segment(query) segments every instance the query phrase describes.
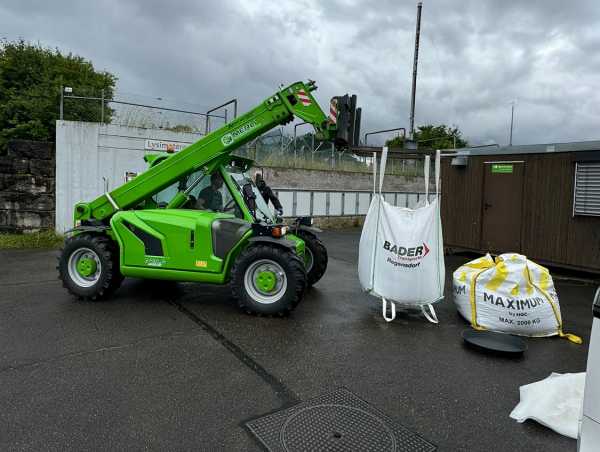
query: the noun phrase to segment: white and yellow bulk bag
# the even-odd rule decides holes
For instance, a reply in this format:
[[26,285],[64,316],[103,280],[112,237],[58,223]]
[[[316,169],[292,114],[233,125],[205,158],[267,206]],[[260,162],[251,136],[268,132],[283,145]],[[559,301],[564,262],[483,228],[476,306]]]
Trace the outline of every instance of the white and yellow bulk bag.
[[537,337],[559,335],[577,343],[581,343],[581,339],[575,335],[562,333],[562,320],[558,297],[549,270],[529,260],[525,256],[513,253],[499,255],[495,260],[488,254],[459,267],[453,274],[453,289],[454,301],[459,312],[477,330],[489,330],[517,335]]

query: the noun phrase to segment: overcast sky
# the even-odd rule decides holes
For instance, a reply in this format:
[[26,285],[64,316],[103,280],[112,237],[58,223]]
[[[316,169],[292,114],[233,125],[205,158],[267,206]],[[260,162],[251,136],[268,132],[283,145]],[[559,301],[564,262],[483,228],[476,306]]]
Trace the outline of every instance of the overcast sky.
[[[96,67],[114,73],[119,79],[117,86],[120,91],[179,100],[180,105],[212,106],[233,97],[239,97],[241,112],[252,107],[276,90],[279,85],[310,78],[318,81],[317,99],[325,108],[331,96],[355,92],[363,109],[363,132],[408,125],[416,7],[416,1],[266,0],[226,0],[212,1],[156,0],[54,1],[0,0],[0,36],[10,40],[22,38],[90,58]],[[468,1],[424,0],[417,91],[416,124],[441,123],[457,125],[471,143],[508,143],[511,101],[516,99],[514,144],[600,139],[600,2],[592,0]]]

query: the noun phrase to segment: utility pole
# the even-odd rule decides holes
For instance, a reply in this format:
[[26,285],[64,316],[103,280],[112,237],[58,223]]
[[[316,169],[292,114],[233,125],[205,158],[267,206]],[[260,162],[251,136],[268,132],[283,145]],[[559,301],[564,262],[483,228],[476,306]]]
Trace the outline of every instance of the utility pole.
[[414,121],[415,103],[416,87],[417,75],[418,53],[419,47],[420,29],[422,2],[417,3],[417,14],[416,31],[415,38],[414,61],[413,67],[412,88],[411,100],[410,123],[410,136],[411,140],[414,139]]
[[64,89],[62,84],[60,87],[60,99],[59,118],[61,120],[63,120],[63,113],[64,95]]
[[511,104],[511,114],[510,131],[509,146],[512,146],[513,131],[514,113],[514,109],[515,101],[512,101]]
[[104,123],[104,110],[105,96],[105,92],[103,88],[101,91],[101,123]]

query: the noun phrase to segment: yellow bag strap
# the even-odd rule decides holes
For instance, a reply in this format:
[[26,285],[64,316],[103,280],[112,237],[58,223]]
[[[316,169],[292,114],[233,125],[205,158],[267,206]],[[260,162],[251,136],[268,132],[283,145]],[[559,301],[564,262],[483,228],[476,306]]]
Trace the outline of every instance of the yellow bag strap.
[[494,268],[494,265],[487,262],[481,262],[473,265],[466,264],[470,267],[478,269],[478,271],[473,275],[471,280],[470,287],[469,297],[471,308],[471,324],[474,329],[481,331],[486,329],[477,323],[477,313],[475,297],[476,295],[476,283],[478,278],[481,274],[487,270]]
[[483,270],[490,268],[494,266],[494,263],[487,261],[481,260],[477,260],[479,261],[475,261],[464,264],[464,267],[467,267],[475,269],[485,269]]
[[[554,314],[558,324],[558,331],[559,337],[564,338],[576,344],[582,344],[582,338],[574,334],[568,333],[564,333],[563,330],[562,318],[558,311],[557,307],[549,294],[543,289],[534,282],[528,269],[529,276],[529,280],[534,287],[540,291],[549,303],[552,308]],[[549,273],[543,266],[542,268]]]
[[547,292],[536,285],[532,283],[544,296],[550,304],[558,324],[558,333],[561,338],[565,338],[574,343],[578,344],[582,344],[582,338],[574,334],[568,333],[564,333],[562,327],[563,329],[562,319],[554,302]]
[[570,341],[576,344],[582,344],[582,338],[574,334],[570,333],[564,333],[561,328],[560,332],[559,330],[559,335],[561,338],[565,338]]

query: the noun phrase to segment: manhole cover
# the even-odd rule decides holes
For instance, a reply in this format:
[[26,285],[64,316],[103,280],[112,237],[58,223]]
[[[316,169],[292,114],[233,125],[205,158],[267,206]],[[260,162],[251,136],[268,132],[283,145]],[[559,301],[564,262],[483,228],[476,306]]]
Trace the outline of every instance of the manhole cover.
[[[310,406],[300,410],[288,417],[281,430],[281,441],[284,449],[290,452],[321,449],[330,450],[366,450],[371,449],[385,451],[396,451],[396,443],[393,433],[378,416],[358,408],[351,407],[344,405],[330,404]],[[319,423],[314,423],[317,418]],[[310,436],[306,436],[310,430]]]
[[339,390],[299,404],[295,406],[248,422],[247,427],[269,451],[297,452],[302,451],[379,451],[415,451],[424,452],[435,451],[437,447],[418,435],[395,423],[385,415],[346,389]]

